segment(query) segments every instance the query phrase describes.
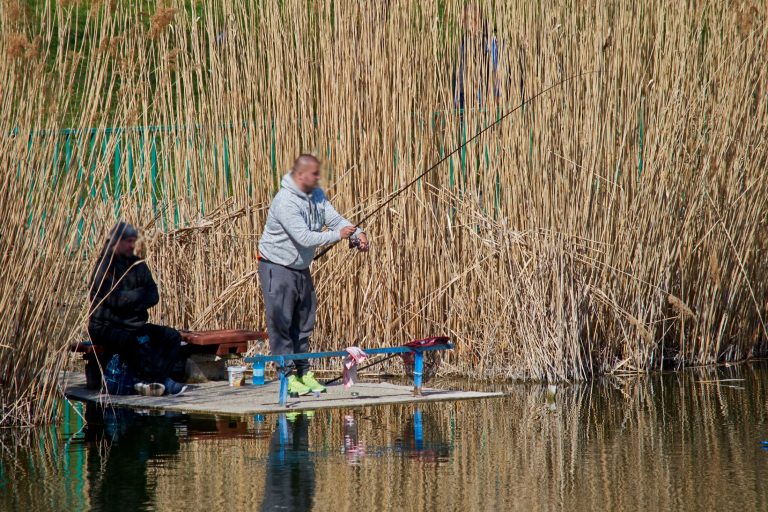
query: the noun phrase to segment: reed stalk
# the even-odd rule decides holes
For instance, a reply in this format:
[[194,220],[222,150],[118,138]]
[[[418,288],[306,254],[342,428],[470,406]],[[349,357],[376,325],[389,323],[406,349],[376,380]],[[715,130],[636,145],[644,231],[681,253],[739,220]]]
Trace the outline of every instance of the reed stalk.
[[520,2],[482,2],[479,8],[500,45],[498,76],[483,73],[483,52],[467,60],[467,85],[500,92],[459,114],[453,101],[452,78],[462,38],[462,3],[289,1],[169,2],[10,2],[0,3],[0,150],[2,222],[0,226],[0,423],[36,423],[50,419],[58,393],[57,376],[67,363],[66,345],[85,337],[87,280],[105,233],[121,217],[143,228],[146,258],[162,290],[151,320],[184,328],[263,327],[263,307],[255,274],[257,241],[279,179],[299,152],[312,151],[323,160],[324,184],[339,210],[352,219],[362,217],[437,159],[534,93],[570,75],[595,71],[547,93],[468,146],[367,222],[374,248],[366,257],[338,247],[313,266],[320,303],[313,349],[391,345],[426,335],[449,334],[457,344],[444,369],[471,376],[558,380],[745,359],[764,353],[766,343],[768,179],[766,175],[766,7],[756,3],[649,1],[642,6],[557,2],[546,7]]

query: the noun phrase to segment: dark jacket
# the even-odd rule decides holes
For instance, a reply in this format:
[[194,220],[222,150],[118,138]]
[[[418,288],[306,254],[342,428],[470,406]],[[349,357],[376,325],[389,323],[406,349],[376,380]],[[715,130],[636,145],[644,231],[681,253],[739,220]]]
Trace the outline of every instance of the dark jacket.
[[158,290],[148,266],[138,256],[124,257],[115,256],[107,246],[102,253],[92,277],[90,293],[91,307],[92,312],[89,321],[90,328],[118,328],[132,331],[141,329],[148,321],[148,310],[159,302]]

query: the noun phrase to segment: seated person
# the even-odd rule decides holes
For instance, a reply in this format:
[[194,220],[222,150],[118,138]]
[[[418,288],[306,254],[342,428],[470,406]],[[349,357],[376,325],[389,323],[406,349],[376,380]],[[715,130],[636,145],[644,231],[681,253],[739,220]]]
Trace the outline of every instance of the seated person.
[[158,290],[147,264],[134,253],[138,232],[131,224],[120,222],[112,228],[99,257],[91,279],[90,298],[91,304],[88,329],[92,343],[104,346],[109,354],[118,354],[135,376],[144,381],[163,383],[166,394],[177,395],[187,388],[171,379],[170,373],[178,358],[181,345],[181,337],[178,331],[169,327],[148,323],[148,310],[159,302]]

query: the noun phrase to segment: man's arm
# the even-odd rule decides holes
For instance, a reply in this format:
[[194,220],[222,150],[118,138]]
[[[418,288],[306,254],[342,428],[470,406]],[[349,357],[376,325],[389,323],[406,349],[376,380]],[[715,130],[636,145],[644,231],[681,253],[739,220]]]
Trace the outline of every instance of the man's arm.
[[93,276],[91,286],[91,304],[94,309],[104,304],[111,309],[116,309],[122,307],[122,303],[128,298],[129,300],[133,297],[126,297],[130,292],[123,290],[123,281],[120,276],[115,276],[111,267],[112,259],[114,255],[110,253],[106,253],[98,263],[98,267]]
[[[334,230],[339,230],[344,227],[353,226],[353,224],[337,212],[328,199],[324,199],[325,221],[329,229]],[[363,230],[357,227],[351,238],[355,238],[361,234]]]
[[94,303],[100,302],[104,297],[105,290],[109,289],[112,279],[111,273],[109,273],[109,269],[110,263],[109,256],[102,255],[91,277],[91,284],[89,294],[90,300]]
[[[354,227],[349,221],[338,213],[329,201],[325,198],[324,202],[326,225],[332,229],[342,229],[346,227]],[[355,232],[351,234],[349,238],[358,242],[356,245],[361,252],[367,252],[369,247],[367,236],[363,230],[359,228],[355,228]]]
[[136,269],[137,272],[141,272],[140,282],[143,284],[134,291],[139,292],[139,302],[136,306],[137,309],[148,309],[156,305],[159,301],[159,294],[157,286],[147,265],[142,261]]
[[313,248],[337,242],[341,239],[339,231],[334,229],[323,232],[319,232],[311,231],[298,210],[290,203],[274,209],[272,213],[288,235],[295,243],[302,247],[309,248]]
[[[111,309],[135,310],[140,307],[147,309],[155,305],[159,300],[158,290],[145,263],[140,263],[131,267],[122,276],[111,276],[106,271],[109,265],[109,260],[100,262],[100,267],[94,276],[92,287],[92,308],[101,305],[106,305]],[[131,290],[126,290],[123,285],[127,272],[142,271],[149,279],[143,276],[140,282],[144,282],[144,286]]]

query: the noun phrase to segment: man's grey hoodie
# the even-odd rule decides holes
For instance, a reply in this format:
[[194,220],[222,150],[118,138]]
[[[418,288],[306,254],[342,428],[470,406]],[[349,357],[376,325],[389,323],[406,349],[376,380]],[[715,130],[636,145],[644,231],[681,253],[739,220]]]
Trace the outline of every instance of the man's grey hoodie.
[[[307,194],[300,190],[289,173],[282,178],[281,187],[271,203],[264,231],[260,240],[258,249],[261,257],[271,262],[297,270],[307,269],[311,263],[317,247],[339,241],[341,228],[353,225],[338,213],[327,199],[322,189],[318,188]],[[363,231],[357,229],[353,238]],[[322,231],[324,226],[328,227],[328,231]]]

